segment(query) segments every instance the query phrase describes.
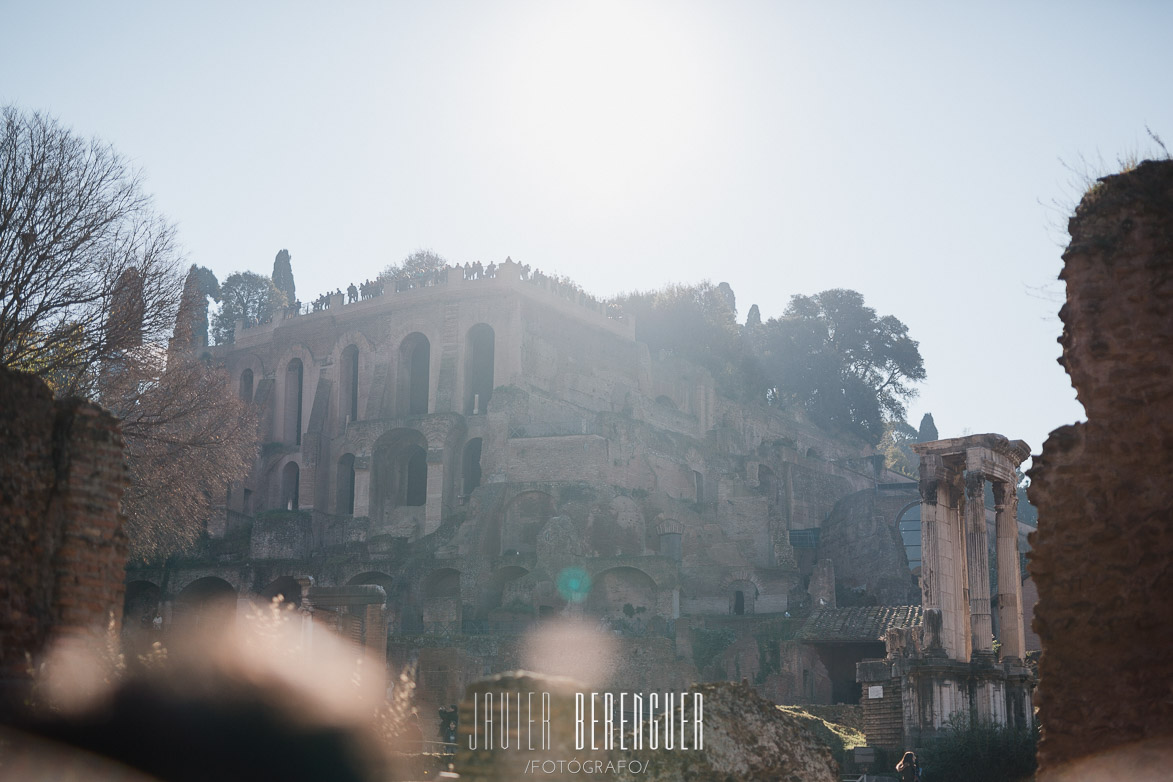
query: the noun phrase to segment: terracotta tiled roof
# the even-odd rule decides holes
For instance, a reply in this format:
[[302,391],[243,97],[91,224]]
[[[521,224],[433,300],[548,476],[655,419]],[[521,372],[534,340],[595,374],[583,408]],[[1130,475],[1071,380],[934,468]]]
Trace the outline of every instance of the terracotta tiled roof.
[[820,609],[810,617],[796,636],[796,640],[811,642],[867,642],[882,641],[887,630],[894,627],[909,627],[921,625],[923,614],[921,606],[865,606],[859,607]]

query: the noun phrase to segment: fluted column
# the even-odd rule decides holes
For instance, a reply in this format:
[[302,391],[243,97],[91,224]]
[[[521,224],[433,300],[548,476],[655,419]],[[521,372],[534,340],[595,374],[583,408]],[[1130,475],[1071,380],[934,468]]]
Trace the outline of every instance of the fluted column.
[[1014,658],[1021,660],[1025,658],[1024,626],[1019,559],[1017,520],[1017,496],[1014,485],[1004,482],[996,482],[993,487],[996,505],[996,547],[998,571],[998,586],[999,636],[1003,659]]
[[979,470],[966,470],[965,475],[965,507],[964,511],[967,567],[969,579],[969,602],[973,653],[992,653],[992,629],[988,551],[988,539],[985,515],[984,494],[985,475]]

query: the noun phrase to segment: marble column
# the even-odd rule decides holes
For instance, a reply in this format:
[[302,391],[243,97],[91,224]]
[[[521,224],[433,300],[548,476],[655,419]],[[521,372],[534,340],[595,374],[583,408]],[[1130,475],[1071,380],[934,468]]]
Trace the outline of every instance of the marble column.
[[998,573],[998,585],[999,637],[1003,659],[1015,658],[1020,661],[1025,658],[1024,629],[1019,558],[1017,519],[1017,497],[1015,486],[1006,482],[996,482],[993,487],[996,505],[996,546]]
[[965,481],[964,519],[965,525],[965,549],[969,582],[969,602],[972,640],[973,653],[992,653],[992,627],[989,571],[988,538],[985,514],[984,496],[985,476],[981,470],[967,470],[964,475]]

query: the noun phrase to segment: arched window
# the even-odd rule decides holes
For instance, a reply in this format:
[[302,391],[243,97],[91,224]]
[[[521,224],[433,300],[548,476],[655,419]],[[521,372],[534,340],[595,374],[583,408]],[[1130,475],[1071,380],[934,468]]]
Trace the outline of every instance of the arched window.
[[463,454],[463,493],[467,498],[481,483],[482,473],[481,466],[482,438],[472,438],[465,446]]
[[245,369],[242,373],[240,379],[239,395],[241,400],[247,403],[252,403],[254,392],[254,375],[251,369]]
[[419,430],[396,429],[381,436],[375,443],[372,460],[371,508],[373,522],[382,518],[383,511],[404,506],[425,506],[427,497],[427,440]]
[[909,566],[913,573],[919,574],[922,563],[921,518],[920,502],[905,507],[899,515],[897,522],[898,530],[905,548]]
[[401,344],[399,352],[396,413],[401,416],[427,414],[428,410],[430,358],[430,343],[423,334],[417,332],[407,336]]
[[281,485],[281,508],[289,510],[299,510],[299,465],[295,462],[288,462],[283,469]]
[[303,365],[301,360],[295,358],[288,363],[285,379],[285,430],[284,434],[285,442],[295,445],[301,445],[302,421],[303,386]]
[[339,408],[343,421],[358,421],[358,399],[359,381],[358,348],[354,345],[349,345],[342,352],[340,364],[340,385]]
[[338,461],[337,478],[336,512],[341,515],[352,515],[354,511],[354,491],[355,487],[354,454],[346,453]]
[[418,445],[409,446],[408,458],[406,464],[406,470],[405,491],[402,503],[407,506],[422,506],[426,505],[427,487],[427,470],[426,451]]
[[474,325],[468,332],[466,361],[465,366],[465,415],[482,414],[487,411],[494,383],[494,343],[495,337],[493,329],[485,323]]

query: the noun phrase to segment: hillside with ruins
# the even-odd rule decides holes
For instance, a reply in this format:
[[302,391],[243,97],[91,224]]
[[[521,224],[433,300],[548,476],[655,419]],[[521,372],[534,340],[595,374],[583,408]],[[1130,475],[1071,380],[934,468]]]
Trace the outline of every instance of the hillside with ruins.
[[453,270],[382,292],[364,284],[363,296],[327,295],[304,313],[292,309],[262,325],[237,324],[234,343],[191,348],[227,369],[235,392],[259,409],[261,446],[251,472],[233,483],[195,554],[130,567],[125,618],[129,632],[198,621],[216,603],[281,596],[361,643],[387,654],[393,666],[417,660],[423,697],[436,704],[455,702],[471,680],[525,663],[524,631],[560,617],[586,618],[609,632],[626,650],[609,686],[634,690],[682,687],[693,681],[746,679],[774,702],[858,702],[854,663],[882,655],[885,630],[919,623],[917,487],[910,478],[885,470],[884,457],[862,438],[818,428],[793,409],[730,399],[707,369],[683,356],[636,341],[633,318],[577,289],[507,261],[477,275]]

